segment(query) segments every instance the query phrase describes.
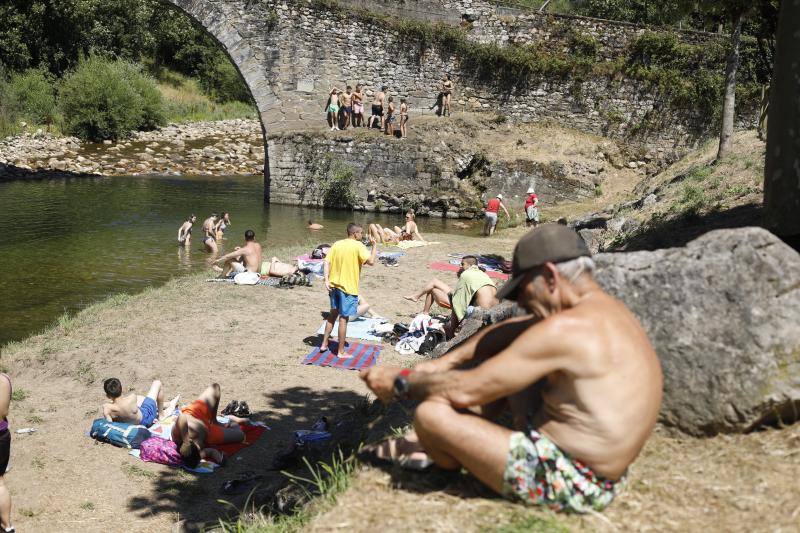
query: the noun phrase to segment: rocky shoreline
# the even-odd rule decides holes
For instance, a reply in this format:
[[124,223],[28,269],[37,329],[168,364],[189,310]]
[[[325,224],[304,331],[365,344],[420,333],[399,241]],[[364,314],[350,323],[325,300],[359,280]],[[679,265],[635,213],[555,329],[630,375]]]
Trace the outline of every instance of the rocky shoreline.
[[108,140],[101,144],[85,143],[74,137],[55,137],[40,130],[0,140],[0,181],[48,177],[54,174],[114,176],[125,175],[262,175],[264,162],[264,144],[259,120],[236,119],[230,120],[169,125],[156,131],[138,132],[130,138],[114,143]]

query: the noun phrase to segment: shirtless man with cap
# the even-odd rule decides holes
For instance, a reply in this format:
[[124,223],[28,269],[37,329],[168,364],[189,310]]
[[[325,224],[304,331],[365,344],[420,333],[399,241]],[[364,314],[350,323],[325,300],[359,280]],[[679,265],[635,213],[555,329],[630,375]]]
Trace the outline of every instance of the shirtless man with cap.
[[[513,276],[498,293],[498,298],[514,300],[529,313],[488,327],[438,360],[420,363],[413,370],[379,366],[361,373],[367,384],[383,402],[408,398],[420,401],[415,414],[415,431],[402,439],[384,442],[365,451],[380,459],[419,461],[427,456],[445,470],[464,467],[489,487],[510,500],[576,512],[604,509],[623,486],[628,466],[635,460],[653,430],[660,408],[663,380],[659,361],[640,323],[623,303],[604,292],[593,278],[594,263],[584,242],[572,229],[550,223],[527,233],[516,245],[513,262]],[[510,409],[514,423],[513,430],[492,422],[503,409]]]
[[171,438],[177,445],[186,466],[194,469],[199,463],[201,459],[208,459],[221,465],[225,456],[220,451],[208,446],[213,445],[243,442],[246,437],[239,425],[249,423],[248,419],[228,415],[229,422],[225,424],[219,423],[216,418],[220,400],[221,392],[219,384],[215,383],[205,389],[198,399],[182,409],[172,429]]

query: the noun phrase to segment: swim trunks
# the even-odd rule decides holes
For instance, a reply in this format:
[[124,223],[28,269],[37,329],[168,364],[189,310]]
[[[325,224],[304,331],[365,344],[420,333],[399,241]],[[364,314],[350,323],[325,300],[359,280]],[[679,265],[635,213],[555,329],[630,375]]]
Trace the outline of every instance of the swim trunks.
[[356,317],[358,313],[357,311],[358,305],[358,296],[349,294],[337,288],[334,288],[329,292],[331,309],[335,309],[339,311],[341,317]]
[[329,107],[328,111],[331,113],[338,113],[339,109],[339,108],[337,105],[331,104]]
[[351,114],[353,110],[352,106],[344,106],[343,110],[344,110],[345,113]]
[[383,108],[381,105],[377,105],[373,104],[371,110],[371,114],[377,116],[382,116],[383,114]]
[[193,402],[188,406],[182,409],[181,412],[188,414],[202,422],[206,429],[206,444],[211,445],[224,443],[224,429],[212,419],[211,409],[204,400],[198,399]]
[[625,485],[625,475],[617,481],[608,480],[596,474],[588,467],[565,453],[553,442],[535,430],[529,429],[529,436],[521,432],[512,433],[510,439],[510,449],[503,477],[502,495],[510,500],[532,505],[544,505],[555,511],[585,513],[593,510],[599,511],[607,507]]
[[139,410],[142,416],[140,424],[146,427],[150,427],[158,417],[158,408],[155,400],[146,396],[139,407]]
[[353,112],[356,114],[363,114],[363,112],[364,108],[362,104],[354,104],[353,107]]

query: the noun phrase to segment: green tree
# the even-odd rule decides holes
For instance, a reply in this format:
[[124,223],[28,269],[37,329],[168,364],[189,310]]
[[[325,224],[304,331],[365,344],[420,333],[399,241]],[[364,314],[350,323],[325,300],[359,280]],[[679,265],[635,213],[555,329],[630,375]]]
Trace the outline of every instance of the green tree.
[[31,122],[38,124],[50,124],[54,121],[56,106],[54,79],[50,73],[42,69],[30,69],[22,73],[12,75],[8,83],[5,96],[8,100],[8,104],[14,114],[22,117]]
[[153,80],[145,76],[136,65],[122,60],[111,60],[94,55],[80,63],[76,69],[63,80],[59,100],[64,117],[66,131],[87,140],[96,141],[107,139],[115,140],[127,136],[134,130],[152,128],[164,122],[163,102]]

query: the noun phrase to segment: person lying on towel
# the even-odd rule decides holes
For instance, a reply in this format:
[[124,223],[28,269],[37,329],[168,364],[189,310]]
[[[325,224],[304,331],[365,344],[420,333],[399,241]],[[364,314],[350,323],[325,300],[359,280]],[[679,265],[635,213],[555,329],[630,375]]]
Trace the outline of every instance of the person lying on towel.
[[435,301],[439,306],[453,310],[450,319],[445,327],[445,332],[448,339],[453,337],[458,326],[465,317],[471,314],[475,307],[489,309],[498,303],[496,296],[497,290],[493,282],[485,272],[479,268],[477,258],[473,256],[463,256],[461,263],[461,267],[457,273],[458,279],[455,289],[451,289],[449,285],[437,279],[433,279],[422,289],[403,298],[416,302],[425,296],[425,306],[422,313],[429,314],[431,306]]
[[198,399],[182,409],[177,420],[172,429],[171,438],[177,445],[185,465],[189,468],[195,468],[203,458],[221,464],[224,459],[224,454],[218,450],[208,447],[214,445],[243,442],[246,434],[240,429],[239,424],[249,424],[249,419],[228,415],[229,422],[223,425],[217,421],[217,414],[221,395],[220,384],[214,383],[205,389]]
[[[573,512],[602,511],[625,485],[626,472],[651,435],[660,411],[663,381],[659,360],[641,324],[624,303],[607,294],[593,278],[594,263],[581,236],[565,226],[549,223],[531,231],[518,242],[513,257],[513,277],[499,292],[498,297],[516,301],[528,314],[487,327],[439,359],[423,362],[410,369],[375,367],[361,374],[371,390],[384,402],[410,398],[420,402],[415,411],[414,431],[402,439],[389,440],[371,449],[375,458],[401,463],[405,455],[419,465],[422,453],[443,469],[457,470],[463,467],[496,492],[513,501]],[[513,430],[494,422],[504,409],[512,414]]]
[[118,378],[107,378],[103,384],[104,391],[109,401],[103,404],[101,408],[102,414],[107,421],[141,425],[149,427],[156,421],[173,413],[179,399],[177,395],[164,409],[163,402],[163,391],[162,382],[158,380],[153,381],[146,396],[141,396],[133,392],[127,395],[122,395],[122,384]]

